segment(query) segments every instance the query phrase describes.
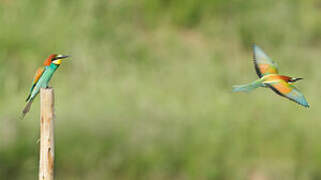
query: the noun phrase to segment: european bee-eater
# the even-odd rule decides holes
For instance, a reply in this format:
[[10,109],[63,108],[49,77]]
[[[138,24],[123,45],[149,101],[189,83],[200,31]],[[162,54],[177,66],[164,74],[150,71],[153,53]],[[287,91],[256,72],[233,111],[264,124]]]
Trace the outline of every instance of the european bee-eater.
[[293,83],[304,78],[295,78],[278,74],[278,68],[277,64],[262,51],[258,46],[254,45],[253,47],[254,57],[254,63],[256,72],[260,79],[248,84],[234,86],[233,89],[234,92],[243,91],[247,92],[259,87],[268,87],[272,90],[279,95],[289,99],[305,107],[309,107],[309,105],[302,93],[297,89],[293,85]]
[[29,95],[28,96],[26,100],[27,104],[24,109],[23,112],[22,117],[23,117],[29,112],[32,102],[39,92],[41,88],[47,88],[48,84],[57,68],[59,67],[62,61],[62,60],[70,56],[61,55],[53,54],[47,58],[43,64],[43,66],[39,68],[38,69],[33,79],[32,84]]

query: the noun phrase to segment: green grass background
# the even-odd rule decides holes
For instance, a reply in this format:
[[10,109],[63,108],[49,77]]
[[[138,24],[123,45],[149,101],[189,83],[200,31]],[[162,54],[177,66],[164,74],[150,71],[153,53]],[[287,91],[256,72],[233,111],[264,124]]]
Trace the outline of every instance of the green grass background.
[[[34,103],[30,112],[24,120],[18,119],[24,106],[34,71],[51,53],[61,53],[73,55],[70,61],[65,61],[53,77],[51,84],[55,89],[56,101],[56,179],[71,180],[113,179],[128,180],[140,179],[147,180],[175,179],[179,180],[202,179],[252,179],[321,179],[321,94],[321,2],[316,0],[163,0],[90,0],[51,1],[29,0],[0,0],[0,179],[20,180],[37,179],[39,139],[39,97]],[[276,95],[271,90],[260,88],[248,94],[231,92],[232,85],[246,83],[257,78],[253,68],[251,47],[254,42],[279,64],[281,74],[305,78],[296,85],[305,95],[311,106],[307,109]]]

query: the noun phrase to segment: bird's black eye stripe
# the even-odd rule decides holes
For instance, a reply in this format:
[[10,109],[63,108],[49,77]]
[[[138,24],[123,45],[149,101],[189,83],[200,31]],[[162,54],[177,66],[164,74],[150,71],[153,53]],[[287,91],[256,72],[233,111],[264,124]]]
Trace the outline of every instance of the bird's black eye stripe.
[[52,59],[54,60],[52,61],[62,59],[62,57],[58,57],[58,56]]

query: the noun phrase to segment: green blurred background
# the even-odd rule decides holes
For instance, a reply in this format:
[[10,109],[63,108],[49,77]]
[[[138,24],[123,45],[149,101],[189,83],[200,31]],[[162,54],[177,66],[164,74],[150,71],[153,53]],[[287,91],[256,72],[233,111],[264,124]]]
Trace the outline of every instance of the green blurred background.
[[[24,120],[18,120],[31,83],[33,74],[39,65],[52,53],[72,54],[70,61],[65,61],[53,77],[51,84],[55,89],[56,101],[56,179],[71,180],[114,179],[127,180],[137,179],[150,180],[175,179],[179,180],[200,179],[246,179],[257,180],[280,179],[321,179],[321,120],[320,116],[321,100],[320,90],[321,84],[321,2],[316,0],[144,0],[90,0],[51,1],[29,0],[0,0],[0,179],[20,180],[37,179],[38,166],[39,110],[39,98],[35,101],[30,112]],[[232,85],[246,83],[257,78],[253,68],[251,47],[255,42],[272,58],[278,62],[282,74],[305,78],[296,85],[305,95],[311,106],[307,109],[276,95],[270,90],[261,88],[249,93],[231,93]]]

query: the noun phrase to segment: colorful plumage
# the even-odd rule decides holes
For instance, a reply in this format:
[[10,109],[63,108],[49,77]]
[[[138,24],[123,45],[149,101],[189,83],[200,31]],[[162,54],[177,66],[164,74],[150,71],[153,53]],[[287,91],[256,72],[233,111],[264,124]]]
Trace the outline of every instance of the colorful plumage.
[[49,82],[57,68],[60,66],[62,60],[70,56],[61,55],[53,54],[46,59],[42,67],[38,68],[38,69],[33,79],[31,88],[28,96],[26,100],[27,104],[24,109],[23,112],[22,117],[23,117],[29,112],[32,102],[39,92],[41,88],[47,88]]
[[247,92],[259,87],[268,87],[273,90],[277,94],[297,103],[305,107],[309,107],[308,103],[303,95],[293,84],[295,82],[303,78],[295,78],[278,74],[278,68],[277,64],[264,53],[258,46],[254,45],[254,63],[256,72],[260,79],[248,84],[242,85],[238,85],[233,87],[233,91],[236,92],[243,91]]

